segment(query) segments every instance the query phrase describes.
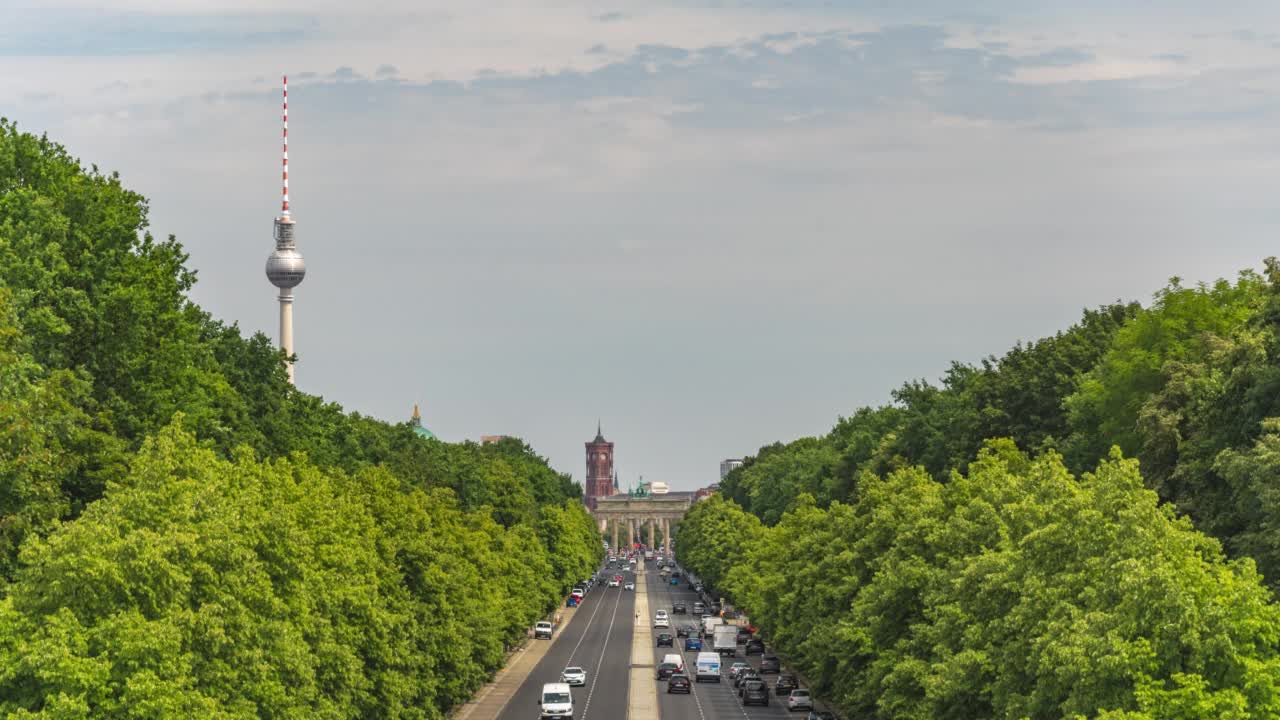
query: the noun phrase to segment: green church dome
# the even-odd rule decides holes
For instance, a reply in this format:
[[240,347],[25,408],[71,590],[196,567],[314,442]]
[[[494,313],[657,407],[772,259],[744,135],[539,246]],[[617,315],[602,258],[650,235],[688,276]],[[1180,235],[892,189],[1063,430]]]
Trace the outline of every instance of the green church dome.
[[415,402],[412,416],[410,420],[410,424],[414,432],[419,436],[428,439],[437,439],[435,435],[426,427],[422,423],[419,407]]

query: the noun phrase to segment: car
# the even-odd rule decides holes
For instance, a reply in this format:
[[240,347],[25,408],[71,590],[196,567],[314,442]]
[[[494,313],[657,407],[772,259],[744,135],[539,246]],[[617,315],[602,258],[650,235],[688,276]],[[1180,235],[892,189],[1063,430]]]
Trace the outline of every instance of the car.
[[799,687],[797,679],[795,675],[791,673],[781,673],[776,680],[774,688],[776,696],[782,696]]
[[657,665],[657,680],[667,680],[670,676],[674,674],[679,670],[679,666],[676,663],[664,662]]
[[583,668],[575,666],[565,667],[561,674],[561,681],[571,686],[585,686],[586,682],[586,673]]
[[619,587],[621,580],[617,577],[615,577],[610,579],[608,583],[608,587],[613,588]]
[[763,655],[765,651],[765,647],[763,641],[757,638],[753,638],[745,643],[744,654],[747,655],[759,654]]
[[657,610],[655,613],[655,619],[669,619],[669,616],[666,610]]
[[671,674],[668,679],[667,693],[671,693],[682,692],[687,694],[691,693],[691,684],[687,675],[681,674]]
[[677,602],[673,604],[672,611],[673,614],[687,614],[687,605],[683,602]]
[[759,668],[759,672],[762,674],[769,673],[778,673],[781,671],[780,660],[775,656],[764,656],[761,661]]
[[731,679],[735,679],[739,673],[751,667],[748,663],[741,661],[733,663],[729,670],[729,676]]
[[753,681],[745,684],[741,692],[742,702],[743,706],[754,704],[759,704],[765,706],[770,705],[770,698],[767,685],[762,681]]
[[535,623],[534,635],[535,639],[551,639],[553,632],[553,628],[552,623],[543,621]]
[[808,713],[805,720],[836,720],[835,715],[828,711],[816,711],[816,710]]
[[684,648],[685,652],[692,651],[701,651],[703,647],[701,639],[694,637],[685,637]]
[[661,633],[656,636],[656,643],[655,647],[674,647],[674,640],[672,635],[668,633]]
[[800,709],[804,709],[813,710],[813,704],[809,689],[796,689],[791,691],[787,699],[787,704],[788,710],[793,711]]
[[624,583],[623,590],[635,591],[635,583],[632,581],[628,581]]
[[670,629],[670,623],[668,619],[662,618],[658,618],[654,620],[653,626],[656,630],[658,628],[665,629]]

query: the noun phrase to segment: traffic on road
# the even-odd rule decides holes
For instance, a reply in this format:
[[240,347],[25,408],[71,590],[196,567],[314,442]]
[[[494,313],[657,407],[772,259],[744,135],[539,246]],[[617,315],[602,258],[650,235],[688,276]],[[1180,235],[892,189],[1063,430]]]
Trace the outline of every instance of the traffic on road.
[[[656,683],[659,717],[663,720],[730,720],[776,718],[835,720],[829,713],[739,617],[721,618],[716,600],[706,595],[696,579],[688,577],[672,560],[655,553],[649,561],[639,552],[614,554],[595,576],[580,583],[566,603],[578,608],[570,622],[551,631],[540,622],[534,642],[555,642],[511,698],[499,717],[505,720],[551,719],[606,720],[626,718],[634,624],[646,622],[651,626],[654,646],[652,682]],[[637,565],[651,578],[643,586],[652,618],[635,617]]]
[[649,585],[649,604],[656,616],[662,611],[671,619],[680,640],[673,648],[655,647],[655,662],[660,663],[670,654],[677,655],[683,672],[670,676],[677,683],[655,679],[659,687],[659,710],[662,720],[733,720],[764,718],[790,718],[794,720],[810,717],[831,720],[835,718],[800,685],[795,675],[786,671],[778,659],[769,654],[767,646],[733,619],[726,622],[722,617],[689,612],[695,610],[716,610],[695,588],[699,586],[697,579],[688,577],[681,571],[678,584],[654,583]]

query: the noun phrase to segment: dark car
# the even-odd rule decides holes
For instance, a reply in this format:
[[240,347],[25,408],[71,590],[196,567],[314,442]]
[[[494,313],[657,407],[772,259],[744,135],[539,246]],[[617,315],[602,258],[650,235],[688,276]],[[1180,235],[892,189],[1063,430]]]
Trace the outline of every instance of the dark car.
[[674,663],[660,663],[657,667],[656,675],[658,680],[666,680],[668,679],[679,670],[679,666]]
[[754,638],[747,641],[745,645],[744,652],[745,655],[761,654],[762,656],[765,651],[765,646],[762,640]]
[[668,681],[667,692],[672,693],[682,692],[687,694],[691,693],[691,684],[687,675],[681,674],[674,674],[669,677]]
[[769,690],[763,681],[753,681],[745,684],[742,691],[742,705],[760,704],[767,707],[770,703]]
[[774,686],[775,694],[780,696],[788,694],[790,691],[799,687],[798,682],[794,674],[788,673],[781,673],[778,677]]
[[673,604],[672,611],[673,614],[685,614],[688,612],[686,604],[682,602],[678,602]]
[[692,637],[697,635],[698,627],[688,624],[677,626],[676,631],[677,637]]
[[703,648],[702,640],[694,637],[686,637],[684,644],[684,649],[686,652],[693,651],[701,651]]
[[760,674],[771,673],[780,673],[780,660],[775,656],[766,656],[762,658],[759,668]]
[[761,676],[753,669],[747,669],[738,674],[735,679],[735,687],[740,689],[742,685],[749,681],[762,681]]
[[672,635],[668,633],[662,633],[657,635],[656,642],[656,647],[674,647],[674,639]]

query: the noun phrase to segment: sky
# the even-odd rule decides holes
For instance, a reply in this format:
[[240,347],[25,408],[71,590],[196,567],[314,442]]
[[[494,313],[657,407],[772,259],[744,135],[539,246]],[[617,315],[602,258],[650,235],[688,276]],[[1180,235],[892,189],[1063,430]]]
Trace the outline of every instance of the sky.
[[447,441],[516,434],[578,480],[599,419],[625,486],[642,477],[690,490],[716,481],[720,459],[754,454],[760,445],[823,433],[860,406],[889,403],[891,389],[1069,327],[1086,307],[1148,298],[1173,275],[1193,283],[1231,276],[1280,251],[1280,2],[917,0],[589,3],[285,0],[0,0],[0,114],[51,137],[150,199],[152,233],[178,237],[199,274],[193,300],[247,332],[276,334],[277,303],[263,271],[279,206],[280,75],[290,75],[290,193],[307,278],[295,293],[297,384],[348,409],[399,422],[420,402],[425,423]]

